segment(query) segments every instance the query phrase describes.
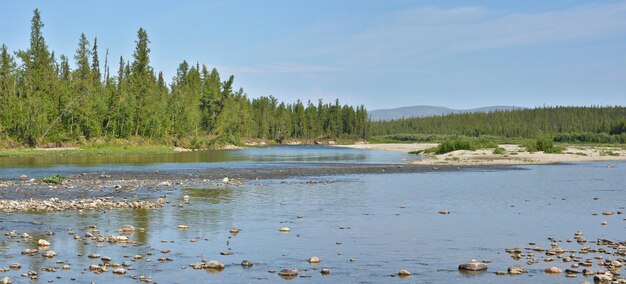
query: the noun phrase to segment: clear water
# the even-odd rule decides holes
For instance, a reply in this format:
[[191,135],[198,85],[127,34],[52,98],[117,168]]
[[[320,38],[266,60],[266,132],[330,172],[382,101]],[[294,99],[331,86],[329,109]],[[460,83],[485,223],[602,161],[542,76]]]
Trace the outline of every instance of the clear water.
[[[67,212],[44,214],[22,214],[0,215],[0,231],[16,230],[34,235],[34,241],[17,242],[0,235],[0,267],[18,261],[24,268],[0,274],[22,280],[18,275],[29,270],[40,271],[40,281],[65,282],[72,278],[81,283],[86,281],[132,283],[131,275],[145,275],[160,283],[247,283],[283,281],[279,276],[268,271],[291,267],[299,269],[306,277],[298,277],[292,282],[371,283],[399,282],[405,283],[579,283],[585,278],[580,275],[573,279],[543,274],[543,270],[551,265],[566,269],[570,264],[541,262],[532,266],[511,259],[504,248],[527,247],[530,241],[549,248],[548,236],[565,241],[580,229],[590,241],[601,238],[623,241],[626,234],[624,215],[605,216],[592,214],[608,210],[621,212],[626,203],[626,163],[620,162],[607,169],[607,163],[590,163],[567,165],[526,166],[521,170],[473,170],[404,174],[377,174],[298,178],[286,180],[251,181],[238,187],[184,189],[167,193],[171,204],[161,209],[150,211]],[[74,241],[68,233],[68,227],[82,235],[87,226],[96,224],[102,235],[119,235],[116,230],[127,224],[146,229],[129,237],[140,244],[135,246],[103,243],[99,248],[94,241]],[[90,265],[101,261],[86,259],[91,252],[111,257],[114,262],[131,261],[123,256],[141,254],[145,258],[134,262],[127,275],[97,274],[84,270]],[[468,275],[459,273],[457,266],[471,259],[490,259],[489,272],[504,270],[515,263],[525,266],[531,273],[514,277],[487,273]],[[39,237],[49,240],[59,256],[51,260],[36,256],[22,256],[20,250],[34,248]],[[221,272],[194,270],[187,266],[203,259],[220,261],[228,266]],[[65,260],[73,269],[53,273],[41,272],[41,268],[54,265],[55,260]],[[402,279],[389,276],[406,268],[415,275]],[[256,263],[250,270],[238,265],[244,258]],[[315,267],[305,261],[312,256],[318,257],[323,261]],[[191,197],[190,203],[179,209],[184,194]],[[331,274],[323,277],[316,269],[329,267]],[[561,247],[579,249],[579,244],[562,242]],[[234,237],[228,232],[232,226],[242,231]],[[170,257],[174,261],[162,263],[157,262],[158,257]],[[279,233],[278,228],[291,227],[291,233]],[[179,224],[188,224],[189,230],[177,230]],[[47,229],[56,232],[54,236],[42,236]],[[449,210],[451,215],[439,215],[438,210]],[[233,254],[228,256],[219,255],[230,248]],[[609,226],[600,226],[602,220],[609,221]],[[162,249],[172,250],[170,254],[161,254]]]

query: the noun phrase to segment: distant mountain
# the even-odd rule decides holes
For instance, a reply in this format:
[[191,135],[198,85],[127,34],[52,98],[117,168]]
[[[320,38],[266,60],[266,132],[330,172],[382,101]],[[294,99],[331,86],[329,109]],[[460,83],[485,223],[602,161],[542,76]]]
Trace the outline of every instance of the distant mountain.
[[511,106],[492,106],[470,109],[453,109],[445,107],[435,106],[413,106],[388,109],[373,110],[369,111],[370,116],[373,121],[382,120],[388,120],[404,118],[421,117],[425,117],[450,114],[455,113],[475,113],[482,112],[505,111],[524,109],[523,107]]

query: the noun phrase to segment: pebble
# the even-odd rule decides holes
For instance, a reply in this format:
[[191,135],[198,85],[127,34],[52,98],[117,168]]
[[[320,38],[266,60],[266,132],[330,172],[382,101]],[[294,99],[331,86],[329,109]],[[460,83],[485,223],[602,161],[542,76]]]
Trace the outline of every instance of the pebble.
[[459,265],[458,269],[460,270],[467,271],[483,271],[488,269],[486,268],[488,268],[486,264],[478,262],[474,259],[467,263]]
[[412,275],[410,271],[406,270],[403,269],[399,271],[398,274],[401,277],[411,276]]
[[278,230],[281,232],[290,232],[290,228],[288,227],[283,227]]
[[320,263],[320,259],[318,257],[314,256],[310,258],[309,257],[308,262],[311,264],[316,264]]
[[39,247],[46,247],[50,246],[50,243],[48,241],[42,239],[38,240],[38,243],[37,243]]
[[602,221],[601,224],[603,226],[607,226],[608,224],[608,222],[606,221]]
[[446,210],[441,210],[443,211],[439,211],[438,213],[444,215],[450,214],[450,211]]
[[330,274],[330,270],[327,268],[322,268],[320,271],[320,272],[322,275],[326,275]]
[[238,234],[240,230],[237,228],[234,227],[232,228],[228,231],[232,234]]

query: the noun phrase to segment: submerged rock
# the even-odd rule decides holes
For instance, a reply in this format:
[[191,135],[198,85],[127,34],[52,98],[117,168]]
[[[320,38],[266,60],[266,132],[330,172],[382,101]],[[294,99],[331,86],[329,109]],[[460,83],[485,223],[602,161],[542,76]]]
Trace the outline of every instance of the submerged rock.
[[38,240],[38,243],[37,243],[39,247],[46,247],[50,246],[50,243],[48,241],[42,239]]
[[281,232],[290,232],[290,228],[288,227],[283,227],[278,230]]

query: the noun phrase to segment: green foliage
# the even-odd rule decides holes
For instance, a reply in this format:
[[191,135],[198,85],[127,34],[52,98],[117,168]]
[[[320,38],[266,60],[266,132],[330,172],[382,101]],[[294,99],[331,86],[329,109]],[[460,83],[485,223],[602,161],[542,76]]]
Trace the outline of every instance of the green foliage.
[[[626,107],[616,106],[612,107],[548,107],[508,111],[498,111],[486,113],[471,113],[429,117],[403,119],[373,122],[371,126],[371,134],[375,136],[393,135],[402,133],[413,134],[462,135],[476,137],[490,135],[504,137],[535,138],[538,133],[554,136],[573,133],[602,133],[614,135],[620,135],[626,132]],[[618,138],[610,138],[611,143],[624,143]]]
[[616,134],[598,133],[570,133],[558,134],[554,135],[553,141],[561,143],[585,143],[614,144],[622,144],[626,143],[626,133],[620,133],[622,134],[616,132]]
[[18,64],[5,45],[0,50],[0,138],[24,145],[56,145],[105,139],[131,139],[139,137],[151,140],[169,141],[173,144],[199,148],[222,144],[241,144],[244,139],[261,139],[275,141],[290,139],[367,139],[371,130],[366,108],[341,105],[338,100],[332,103],[283,103],[272,97],[248,98],[243,89],[236,89],[234,75],[223,82],[218,71],[199,64],[191,65],[185,61],[180,64],[172,83],[168,85],[160,72],[156,73],[150,63],[150,40],[145,29],[139,29],[131,62],[120,57],[117,76],[109,76],[107,52],[104,68],[101,72],[97,38],[92,45],[85,34],[80,34],[72,71],[68,57],[61,55],[58,61],[46,44],[43,34],[43,24],[39,11],[35,9],[32,21],[30,45],[27,50],[16,52]]
[[480,149],[498,148],[497,144],[489,139],[481,138],[480,139],[467,137],[453,137],[445,140],[436,147],[427,151],[439,154],[443,154],[459,150],[468,150],[472,151]]
[[493,154],[502,155],[506,154],[506,150],[504,148],[500,147],[496,147],[495,149],[494,147]]
[[533,140],[531,140],[524,144],[522,146],[526,148],[527,151],[532,153],[533,152],[542,151],[545,153],[561,153],[563,150],[563,148],[555,145],[553,141],[551,139],[544,137],[540,137]]
[[66,178],[58,174],[55,174],[53,175],[41,178],[40,181],[44,183],[55,184],[62,184],[66,179]]

